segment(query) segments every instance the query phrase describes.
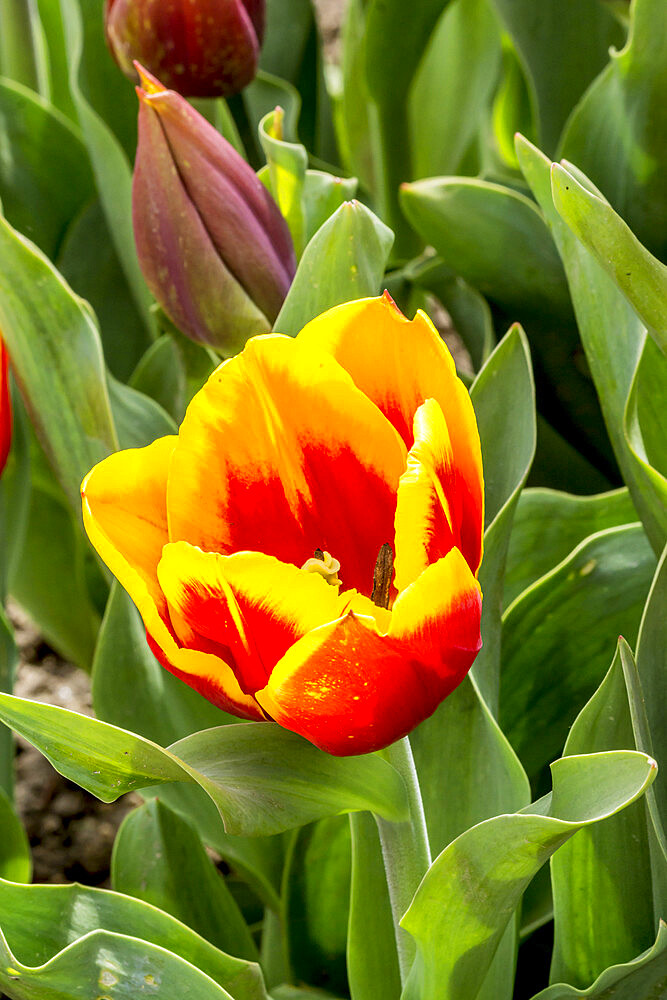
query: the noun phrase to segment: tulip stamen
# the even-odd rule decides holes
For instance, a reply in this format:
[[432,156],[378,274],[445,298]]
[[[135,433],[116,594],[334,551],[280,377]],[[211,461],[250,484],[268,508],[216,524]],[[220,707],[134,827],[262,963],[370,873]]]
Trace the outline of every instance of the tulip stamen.
[[387,543],[383,543],[379,550],[374,570],[371,599],[377,606],[388,609],[390,598],[390,589],[393,575],[394,555],[391,545]]
[[340,562],[336,559],[332,557],[330,553],[319,548],[316,548],[313,557],[309,558],[303,565],[301,569],[307,572],[314,572],[323,576],[327,583],[337,587],[341,585],[341,581],[338,575],[340,568]]

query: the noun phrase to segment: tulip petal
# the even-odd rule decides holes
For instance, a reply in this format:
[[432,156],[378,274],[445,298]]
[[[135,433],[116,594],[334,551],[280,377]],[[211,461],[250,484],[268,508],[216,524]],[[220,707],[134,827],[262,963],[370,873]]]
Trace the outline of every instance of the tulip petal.
[[[101,557],[131,596],[142,617],[151,649],[162,664],[220,707],[242,717],[260,720],[264,717],[256,702],[241,691],[229,666],[213,656],[180,648],[170,630],[167,604],[158,583],[157,570],[163,548],[168,542],[166,504],[167,471],[177,437],[169,436],[157,440],[147,447],[122,451],[109,456],[89,473],[82,486],[83,514],[84,525],[91,541]],[[216,699],[209,696],[210,677],[215,678]]]
[[480,532],[471,532],[472,524],[466,515],[465,498],[459,488],[455,459],[447,426],[441,408],[435,400],[430,399],[420,406],[414,417],[414,443],[408,455],[406,471],[401,478],[398,489],[396,519],[395,586],[399,592],[415,581],[428,565],[445,556],[452,547],[459,548],[474,571],[478,568],[480,553]]
[[227,554],[244,550],[259,551],[300,567],[319,549],[326,550],[341,563],[340,576],[345,587],[370,595],[377,553],[383,543],[393,541],[396,492],[405,464],[405,448],[391,425],[334,360],[291,339],[274,335],[250,341],[241,355],[220,366],[191,404],[181,428],[170,471],[167,494],[170,540],[185,540],[203,549]]
[[459,550],[453,548],[444,558],[433,564],[399,596],[391,613],[389,632],[382,634],[373,620],[353,613],[311,632],[291,647],[274,670],[265,689],[256,692],[256,698],[268,714],[285,727],[300,734],[325,751],[341,756],[375,751],[404,736],[434,711],[440,702],[462,681],[480,648],[481,595],[478,584]]
[[157,571],[160,585],[167,600],[171,621],[179,642],[188,647],[215,654],[230,663],[243,691],[250,694],[266,685],[272,669],[294,642],[313,629],[340,616],[340,598],[336,587],[330,585],[319,574],[302,571],[271,556],[256,552],[239,552],[229,556],[203,551],[184,541],[166,545]]
[[298,336],[299,340],[331,353],[350,374],[358,388],[374,401],[400,434],[407,448],[413,445],[413,421],[418,408],[429,398],[436,400],[444,415],[454,457],[454,492],[458,495],[465,522],[461,527],[462,537],[466,537],[465,554],[473,571],[477,571],[481,557],[481,542],[483,527],[483,480],[480,442],[473,407],[467,390],[457,376],[453,359],[429,318],[420,310],[411,322],[398,309],[386,292],[382,297],[365,299],[337,306],[310,322]]

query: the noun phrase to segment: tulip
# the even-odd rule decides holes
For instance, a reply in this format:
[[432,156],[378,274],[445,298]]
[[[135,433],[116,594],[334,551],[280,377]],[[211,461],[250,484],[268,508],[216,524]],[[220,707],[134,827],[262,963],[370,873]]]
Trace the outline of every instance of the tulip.
[[177,93],[168,90],[140,67],[141,79],[138,147],[133,182],[133,224],[139,262],[149,288],[170,319],[191,338],[230,353],[240,350],[248,337],[270,331],[293,278],[297,266],[289,230],[274,200],[251,168],[218,132]]
[[265,0],[105,0],[105,30],[110,49],[121,70],[131,79],[137,81],[133,61],[138,60],[168,85],[185,96],[194,97],[228,96],[237,93],[254,79],[264,30]]
[[12,414],[9,387],[8,365],[9,357],[4,343],[0,337],[0,475],[3,471],[10,450],[12,433]]
[[150,646],[161,664],[215,704],[241,718],[274,721],[336,756],[379,750],[410,732],[463,680],[480,647],[481,592],[476,578],[482,554],[483,490],[480,444],[472,405],[448,351],[425,313],[408,322],[387,295],[338,306],[309,323],[294,340],[277,334],[251,340],[240,355],[222,364],[192,401],[178,435],[161,438],[146,448],[117,452],[93,469],[82,486],[84,525],[97,551],[133,598],[143,618]]

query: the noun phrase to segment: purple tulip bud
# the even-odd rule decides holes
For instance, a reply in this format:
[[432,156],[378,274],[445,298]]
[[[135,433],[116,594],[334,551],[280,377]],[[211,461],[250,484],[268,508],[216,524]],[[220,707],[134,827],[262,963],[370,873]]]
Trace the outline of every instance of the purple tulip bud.
[[119,66],[126,75],[136,81],[133,63],[136,59],[172,88],[189,97],[228,96],[238,92],[254,78],[264,29],[265,0],[105,0],[105,25],[108,44]]
[[137,66],[141,78],[138,146],[133,185],[133,224],[140,266],[151,292],[173,322],[193,339],[234,354],[250,336],[270,331],[293,278],[296,264],[291,236],[277,205],[249,165],[219,133],[177,93],[166,89],[142,68]]

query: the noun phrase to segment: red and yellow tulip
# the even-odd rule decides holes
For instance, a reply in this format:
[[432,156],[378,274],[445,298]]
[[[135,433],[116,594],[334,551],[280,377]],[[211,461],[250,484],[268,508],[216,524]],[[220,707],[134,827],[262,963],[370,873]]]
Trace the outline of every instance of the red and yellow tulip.
[[91,471],[82,487],[85,526],[94,546],[136,602],[145,623],[149,644],[163,665],[218,706],[244,719],[274,720],[332,754],[351,755],[380,749],[410,732],[462,681],[480,648],[481,595],[477,575],[482,553],[483,489],[480,444],[472,405],[449,353],[425,313],[408,322],[388,296],[340,305],[309,323],[294,340],[275,334],[251,339],[241,354],[219,366],[191,403],[178,435],[110,456]]
[[0,472],[1,474],[6,463],[11,445],[12,431],[12,418],[11,401],[9,389],[9,375],[8,371],[9,363],[8,353],[1,337],[0,339]]

